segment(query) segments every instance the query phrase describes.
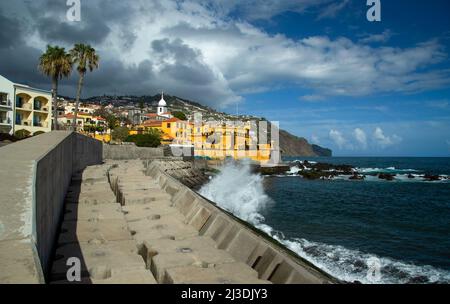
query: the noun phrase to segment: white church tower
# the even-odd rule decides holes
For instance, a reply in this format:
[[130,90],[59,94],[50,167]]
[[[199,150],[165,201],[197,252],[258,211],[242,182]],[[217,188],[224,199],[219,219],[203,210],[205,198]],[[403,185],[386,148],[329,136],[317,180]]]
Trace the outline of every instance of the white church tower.
[[164,99],[163,92],[162,92],[160,101],[158,102],[157,115],[160,116],[166,116],[168,111],[167,110],[167,105],[165,100]]

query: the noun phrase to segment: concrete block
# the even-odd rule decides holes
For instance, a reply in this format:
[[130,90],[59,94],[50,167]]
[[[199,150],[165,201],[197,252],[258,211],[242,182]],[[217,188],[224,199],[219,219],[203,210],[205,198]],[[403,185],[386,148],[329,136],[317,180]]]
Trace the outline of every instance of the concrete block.
[[163,216],[175,213],[180,213],[176,209],[170,206],[170,201],[158,200],[160,201],[154,201],[150,203],[146,204],[126,205],[122,207],[122,211],[125,215],[125,219],[129,222],[138,220],[143,219],[147,219],[151,220],[156,218],[158,216]]
[[182,220],[184,218],[179,214],[171,214],[169,215],[163,216],[158,220],[151,221],[147,220],[142,220],[134,222],[129,222],[129,228],[138,244],[142,244],[146,240],[152,240],[164,238],[173,239],[183,239],[199,235],[198,232],[191,226],[184,224]]
[[163,283],[188,284],[266,284],[271,282],[258,279],[255,271],[243,263],[229,263],[227,264],[220,264],[210,268],[201,268],[194,266],[189,266],[167,269],[165,274]]
[[110,272],[114,270],[118,272],[124,269],[145,269],[145,264],[142,258],[138,253],[136,245],[132,239],[125,241],[107,241],[102,243],[90,242],[85,242],[66,244],[59,246],[56,251],[55,258],[51,272],[51,276],[52,280],[60,280],[66,278],[66,274],[70,266],[66,265],[67,260],[72,257],[76,257],[80,259],[81,265],[81,271],[83,276],[88,276],[99,279],[103,279],[98,273],[99,269],[103,268]]
[[119,204],[101,204],[97,205],[83,204],[66,204],[64,214],[64,221],[86,220],[87,221],[111,219],[123,219],[124,215]]
[[63,222],[58,242],[61,244],[80,242],[86,242],[96,240],[102,241],[127,240],[132,239],[125,220],[123,219],[120,220],[116,219],[109,220],[105,220],[83,221],[84,220]]

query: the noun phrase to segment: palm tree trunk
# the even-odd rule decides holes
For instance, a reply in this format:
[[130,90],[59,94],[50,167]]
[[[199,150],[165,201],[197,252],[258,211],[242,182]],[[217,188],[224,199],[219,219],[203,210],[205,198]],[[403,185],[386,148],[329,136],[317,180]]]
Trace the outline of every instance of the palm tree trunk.
[[53,108],[53,130],[58,130],[58,116],[57,118],[58,112],[57,91],[58,84],[58,80],[57,78],[53,78],[52,81],[52,90]]
[[82,88],[84,80],[84,73],[80,73],[79,81],[78,84],[77,95],[76,99],[75,110],[72,125],[73,131],[76,131],[77,129],[77,118],[79,106],[80,99],[81,93]]

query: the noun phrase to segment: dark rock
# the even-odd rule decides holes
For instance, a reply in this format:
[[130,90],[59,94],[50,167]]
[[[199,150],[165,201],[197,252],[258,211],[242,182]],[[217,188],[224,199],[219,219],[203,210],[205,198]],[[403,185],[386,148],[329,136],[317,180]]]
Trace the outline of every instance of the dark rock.
[[290,170],[290,166],[286,165],[287,166],[273,166],[269,167],[261,166],[260,169],[261,174],[266,175],[277,175],[284,174],[288,171]]
[[415,179],[415,176],[411,174],[408,174],[408,178],[411,179]]
[[359,175],[356,173],[354,173],[353,176],[350,177],[349,180],[364,180],[365,178],[365,176],[363,175]]
[[424,284],[429,282],[429,279],[425,276],[419,276],[411,278],[408,282],[408,284]]
[[440,181],[441,179],[441,177],[437,175],[425,174],[424,177],[425,180],[428,181]]
[[396,175],[392,174],[385,173],[381,173],[378,175],[379,179],[387,180],[388,181],[392,181],[394,180]]
[[303,172],[299,172],[299,176],[300,175],[304,178],[310,180],[316,180],[321,178],[326,175],[325,174],[320,172],[314,171],[301,171]]
[[319,171],[333,171],[333,170],[341,173],[347,175],[353,174],[353,167],[349,165],[336,165],[325,163],[316,163],[311,166],[312,169]]

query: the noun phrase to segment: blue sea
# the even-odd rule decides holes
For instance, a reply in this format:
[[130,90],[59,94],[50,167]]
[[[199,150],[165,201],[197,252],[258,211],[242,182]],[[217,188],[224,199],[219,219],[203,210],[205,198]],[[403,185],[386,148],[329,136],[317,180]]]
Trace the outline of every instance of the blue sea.
[[[245,165],[229,164],[222,168],[220,173],[199,190],[201,194],[216,202],[220,206],[272,236],[303,258],[335,277],[346,282],[377,283],[450,283],[450,180],[431,182],[423,181],[419,176],[427,173],[437,175],[450,175],[450,158],[352,158],[334,157],[330,158],[291,158],[284,161],[302,160],[352,165],[365,174],[381,172],[396,174],[396,181],[379,180],[376,176],[370,176],[364,181],[351,181],[346,177],[329,180],[306,180],[299,176],[263,177],[252,173]],[[412,180],[407,175],[418,176]]]
[[[297,176],[291,177],[269,177],[264,179],[264,190],[274,203],[260,212],[264,217],[264,224],[270,227],[276,235],[299,254],[340,279],[368,283],[427,283],[450,282],[450,182],[426,182],[416,179],[400,178],[409,174],[423,174],[450,175],[450,158],[353,158],[335,157],[331,158],[289,158],[284,161],[301,160],[351,165],[366,173],[386,172],[398,175],[398,180],[389,182],[374,177],[365,181],[351,181],[346,179],[310,181]],[[379,268],[379,275],[375,281],[367,273],[375,257]]]

